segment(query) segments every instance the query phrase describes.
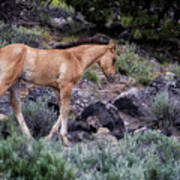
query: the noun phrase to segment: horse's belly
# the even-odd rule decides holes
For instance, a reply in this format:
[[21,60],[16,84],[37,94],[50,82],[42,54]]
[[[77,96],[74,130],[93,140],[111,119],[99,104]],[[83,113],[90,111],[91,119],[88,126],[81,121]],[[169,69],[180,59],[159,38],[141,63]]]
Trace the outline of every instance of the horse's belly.
[[30,70],[26,70],[26,72],[25,70],[21,76],[21,79],[25,80],[27,82],[43,86],[48,86],[52,84],[53,84],[53,87],[56,81],[56,79],[55,79],[47,74],[45,75],[39,72],[34,72]]

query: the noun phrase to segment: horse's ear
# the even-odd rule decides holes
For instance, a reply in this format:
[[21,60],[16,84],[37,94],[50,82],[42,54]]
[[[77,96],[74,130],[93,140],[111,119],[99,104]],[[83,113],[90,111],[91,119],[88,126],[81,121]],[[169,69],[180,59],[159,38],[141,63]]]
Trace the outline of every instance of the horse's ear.
[[112,39],[110,40],[108,45],[110,49],[114,49],[115,48],[115,44],[113,40]]

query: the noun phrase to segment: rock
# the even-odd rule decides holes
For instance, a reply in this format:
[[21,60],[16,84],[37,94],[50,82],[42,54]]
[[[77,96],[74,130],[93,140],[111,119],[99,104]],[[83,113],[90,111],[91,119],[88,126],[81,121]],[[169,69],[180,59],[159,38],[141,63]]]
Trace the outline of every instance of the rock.
[[135,135],[135,134],[146,131],[147,129],[147,127],[142,127],[140,128],[135,130],[133,134]]
[[72,17],[68,16],[70,17],[67,17],[67,21],[70,25],[71,24],[74,22]]
[[11,112],[10,100],[9,99],[7,95],[9,94],[5,93],[7,94],[1,98],[0,99],[0,114],[4,114],[2,115],[6,114],[6,115],[10,112]]
[[100,127],[97,132],[97,134],[106,134],[110,133],[109,129],[107,128]]
[[101,128],[103,127],[99,128],[95,136],[96,140],[103,141],[103,142],[108,141],[106,142],[111,142],[111,145],[116,144],[114,145],[118,144],[118,141],[116,137],[112,135],[108,128]]
[[125,128],[124,123],[121,118],[119,114],[118,109],[113,105],[112,104],[105,101],[99,101],[97,102],[92,104],[85,108],[79,117],[76,118],[76,121],[80,121],[87,122],[87,125],[88,123],[90,127],[92,127],[98,131],[98,129],[103,127],[108,128],[108,129],[112,135],[119,139],[123,137],[124,136]]
[[133,117],[135,117],[141,120],[145,120],[148,124],[154,120],[152,114],[152,105],[156,96],[160,94],[165,91],[168,93],[169,104],[172,105],[176,106],[176,112],[175,119],[173,119],[173,123],[179,130],[180,128],[180,100],[179,102],[180,96],[180,77],[176,77],[176,75],[172,73],[168,72],[164,74],[163,74],[158,77],[153,81],[144,89],[132,88],[122,93],[114,99],[113,103],[118,109],[120,111],[129,115]]
[[3,121],[8,120],[8,116],[4,115],[5,114],[0,114],[0,121]]
[[132,88],[128,90],[124,92],[123,92],[118,96],[115,99],[113,103],[118,109],[119,110],[132,116],[133,117],[146,117],[146,114],[149,113],[145,111],[147,110],[143,107],[143,103],[141,103],[140,94],[144,92],[142,92],[137,88]]
[[66,28],[64,27],[68,25],[68,21],[64,18],[62,17],[58,17],[60,18],[51,18],[50,21],[51,26],[56,28],[61,29]]

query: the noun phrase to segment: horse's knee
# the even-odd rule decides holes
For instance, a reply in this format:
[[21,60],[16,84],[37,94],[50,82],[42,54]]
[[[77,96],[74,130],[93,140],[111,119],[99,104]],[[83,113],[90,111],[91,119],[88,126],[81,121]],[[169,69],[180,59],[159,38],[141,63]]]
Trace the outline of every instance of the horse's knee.
[[67,136],[67,127],[63,126],[61,126],[60,135],[63,136]]

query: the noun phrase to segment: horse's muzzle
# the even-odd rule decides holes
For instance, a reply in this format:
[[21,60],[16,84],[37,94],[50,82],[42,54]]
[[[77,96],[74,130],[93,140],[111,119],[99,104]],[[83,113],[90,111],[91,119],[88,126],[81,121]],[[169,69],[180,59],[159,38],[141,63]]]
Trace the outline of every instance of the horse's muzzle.
[[111,83],[115,81],[115,76],[113,74],[109,74],[111,75],[107,76],[107,80]]

